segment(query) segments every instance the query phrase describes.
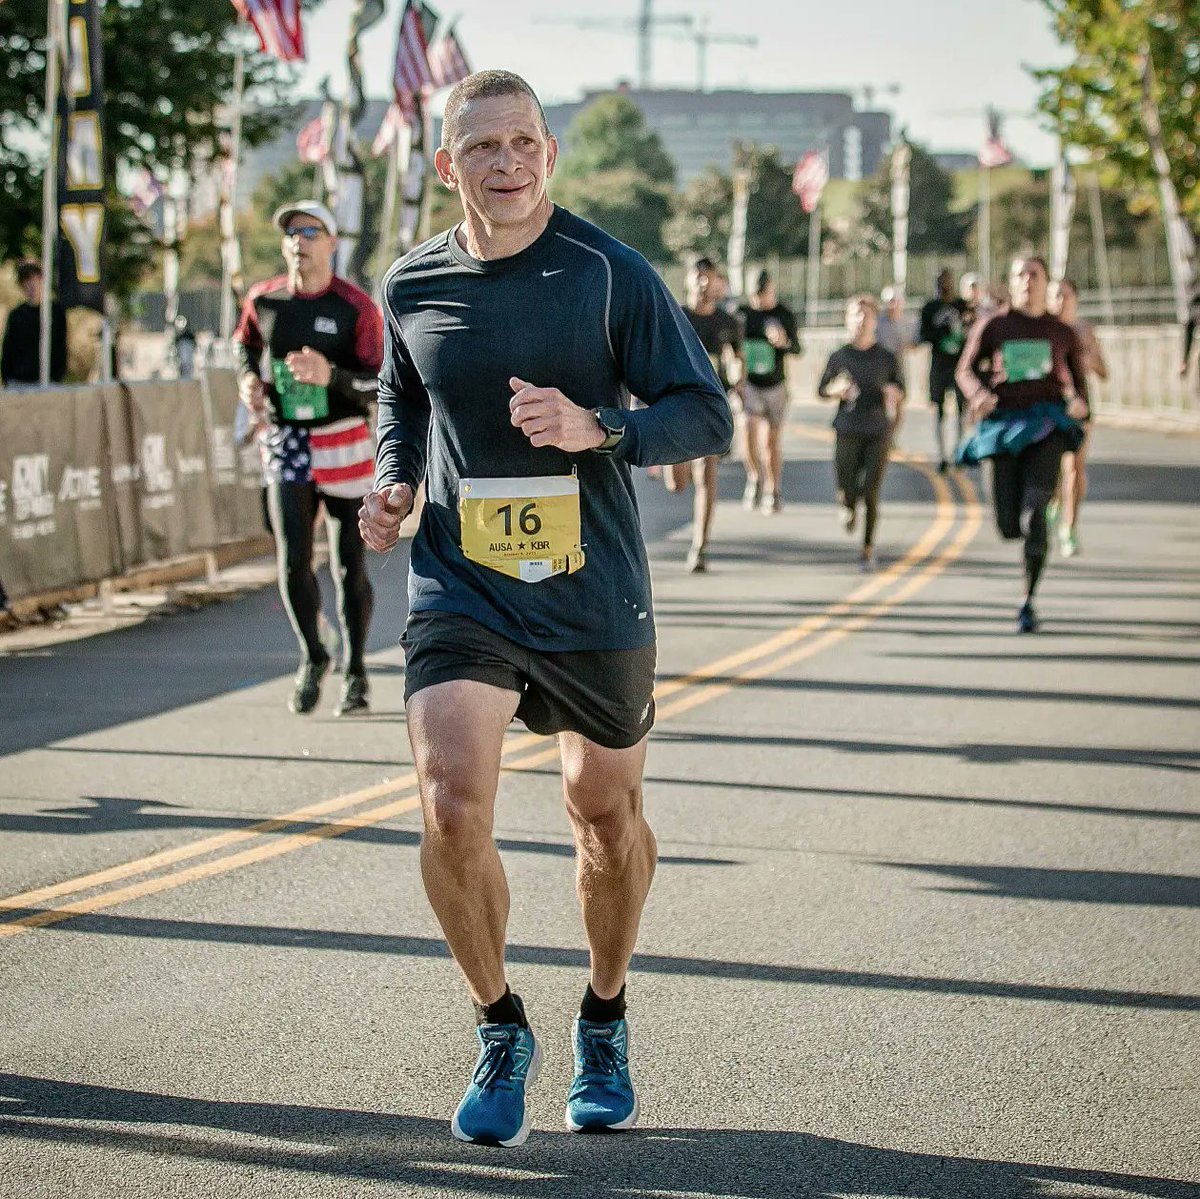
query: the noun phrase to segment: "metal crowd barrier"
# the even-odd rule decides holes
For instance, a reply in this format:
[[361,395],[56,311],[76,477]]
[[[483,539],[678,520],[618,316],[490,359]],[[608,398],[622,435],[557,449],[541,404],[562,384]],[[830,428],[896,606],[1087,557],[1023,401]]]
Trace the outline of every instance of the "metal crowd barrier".
[[[212,368],[199,381],[159,381],[0,392],[0,580],[11,601],[102,582],[152,563],[262,539],[261,466],[256,446],[238,447],[234,433],[238,402],[235,372]],[[1100,417],[1143,419],[1159,427],[1200,429],[1200,403],[1194,366],[1187,380],[1179,377],[1181,342],[1176,326],[1097,329],[1110,369],[1110,381],[1094,387],[1093,402]],[[804,332],[805,354],[791,363],[789,387],[795,400],[812,401],[827,355],[846,339],[839,329],[811,329]],[[917,349],[906,361],[911,399],[927,398],[927,350]]]
[[0,392],[0,580],[11,601],[109,579],[140,566],[262,535],[260,499],[261,469],[257,448],[235,446],[236,380],[231,371],[212,371],[201,381],[146,382]]

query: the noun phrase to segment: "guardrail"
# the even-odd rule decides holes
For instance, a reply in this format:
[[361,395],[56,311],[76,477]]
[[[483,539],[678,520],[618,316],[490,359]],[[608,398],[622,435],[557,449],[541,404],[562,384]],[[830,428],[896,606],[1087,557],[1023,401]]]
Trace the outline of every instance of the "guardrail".
[[[200,381],[160,381],[0,392],[0,582],[13,601],[107,581],[154,563],[227,549],[241,542],[262,548],[261,466],[256,446],[238,447],[233,434],[238,401],[234,371],[212,369]],[[1161,428],[1200,429],[1200,400],[1194,371],[1186,381],[1179,376],[1181,342],[1175,326],[1097,329],[1110,369],[1110,380],[1093,388],[1093,405],[1100,416],[1147,422]],[[792,361],[788,385],[796,400],[815,400],[818,378],[828,356],[846,337],[837,329],[808,329],[804,334],[805,354]],[[909,355],[906,366],[912,400],[927,400],[928,351],[922,348]]]
[[[1100,417],[1151,423],[1164,428],[1200,429],[1200,397],[1195,366],[1186,379],[1180,376],[1182,337],[1176,325],[1140,327],[1098,327],[1096,331],[1111,373],[1107,383],[1092,379],[1089,388],[1094,412]],[[789,361],[789,390],[796,400],[816,400],[819,378],[829,354],[847,340],[843,330],[816,328],[802,332],[806,353],[800,358]],[[910,401],[928,402],[928,347],[919,347],[907,354],[905,366]]]

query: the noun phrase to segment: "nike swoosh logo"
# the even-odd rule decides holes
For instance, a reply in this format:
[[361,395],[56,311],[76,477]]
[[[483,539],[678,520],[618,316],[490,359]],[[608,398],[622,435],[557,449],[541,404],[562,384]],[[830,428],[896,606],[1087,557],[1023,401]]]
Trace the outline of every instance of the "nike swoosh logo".
[[563,273],[566,268],[560,268],[553,271],[549,271],[543,270],[542,275],[543,278],[550,277],[559,273]]

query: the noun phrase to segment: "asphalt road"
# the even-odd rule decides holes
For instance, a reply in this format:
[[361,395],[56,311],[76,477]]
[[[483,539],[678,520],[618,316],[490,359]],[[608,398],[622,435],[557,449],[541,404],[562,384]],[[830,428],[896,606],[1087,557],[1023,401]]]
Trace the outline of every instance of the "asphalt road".
[[[914,460],[890,468],[878,574],[862,577],[832,512],[828,445],[811,410],[792,434],[784,512],[773,519],[740,510],[741,468],[727,464],[710,574],[685,575],[687,500],[642,481],[660,628],[660,713],[647,768],[647,803],[662,855],[628,992],[643,1128],[625,1136],[572,1138],[562,1127],[571,1019],[587,976],[553,746],[512,730],[496,828],[513,889],[510,970],[547,1052],[528,1143],[508,1152],[456,1144],[446,1126],[475,1056],[470,1006],[423,897],[417,864],[418,822],[402,708],[404,551],[376,564],[372,716],[352,723],[331,718],[332,686],[313,719],[284,710],[296,654],[273,591],[0,661],[0,946],[0,1198],[440,1196],[886,1197],[1103,1199],[1200,1196],[1200,670],[1200,441],[1100,429],[1079,559],[1053,561],[1043,588],[1041,634],[1017,636],[1018,548],[998,542],[972,474],[944,482]],[[905,443],[924,450],[925,415],[916,414]]]

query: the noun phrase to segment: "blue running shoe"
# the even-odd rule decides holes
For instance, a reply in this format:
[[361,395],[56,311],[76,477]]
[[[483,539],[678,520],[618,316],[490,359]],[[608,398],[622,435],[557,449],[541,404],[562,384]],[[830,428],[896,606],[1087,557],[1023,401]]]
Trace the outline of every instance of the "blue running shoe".
[[526,1086],[536,1081],[541,1066],[541,1049],[531,1030],[516,1024],[483,1024],[476,1029],[481,1048],[472,1079],[451,1121],[453,1137],[465,1142],[510,1147],[521,1145],[528,1136],[530,1126],[526,1103]]
[[590,1022],[577,1017],[574,1027],[576,1073],[568,1098],[565,1119],[567,1127],[574,1132],[632,1129],[637,1122],[639,1107],[629,1072],[628,1057],[628,1025],[624,1019],[611,1022]]

